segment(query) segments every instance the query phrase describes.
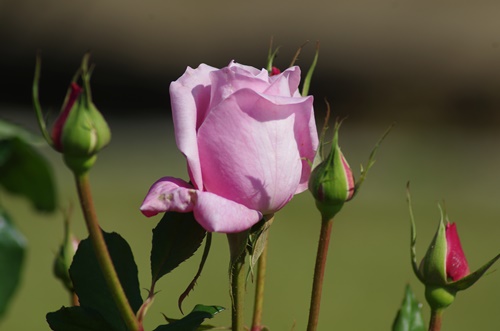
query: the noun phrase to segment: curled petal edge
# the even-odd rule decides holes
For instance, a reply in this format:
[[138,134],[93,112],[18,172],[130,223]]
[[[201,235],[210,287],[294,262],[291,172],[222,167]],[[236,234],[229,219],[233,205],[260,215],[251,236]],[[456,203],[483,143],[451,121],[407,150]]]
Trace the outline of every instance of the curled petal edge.
[[160,213],[169,211],[180,212],[193,212],[196,220],[206,230],[210,232],[232,233],[244,231],[248,229],[255,224],[262,218],[262,214],[258,211],[250,209],[238,203],[209,192],[200,191],[195,189],[188,183],[180,179],[172,177],[163,177],[152,185],[140,208],[141,211],[145,216],[150,217]]

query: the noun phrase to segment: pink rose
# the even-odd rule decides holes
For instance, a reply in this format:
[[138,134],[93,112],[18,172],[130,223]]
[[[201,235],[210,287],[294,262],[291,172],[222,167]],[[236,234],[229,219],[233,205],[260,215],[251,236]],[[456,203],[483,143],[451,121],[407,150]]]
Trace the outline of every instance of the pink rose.
[[279,74],[270,76],[267,71],[231,62],[226,68],[218,69],[202,64],[196,69],[189,68],[177,81],[171,83],[170,90],[173,118],[177,145],[187,160],[190,183],[171,177],[164,177],[153,184],[141,207],[142,213],[149,217],[165,211],[193,212],[196,219],[207,231],[229,233],[246,230],[259,221],[263,215],[274,213],[283,207],[295,194],[306,191],[311,170],[309,164],[313,160],[318,143],[313,107],[313,96],[302,97],[298,91],[300,68],[292,67]]

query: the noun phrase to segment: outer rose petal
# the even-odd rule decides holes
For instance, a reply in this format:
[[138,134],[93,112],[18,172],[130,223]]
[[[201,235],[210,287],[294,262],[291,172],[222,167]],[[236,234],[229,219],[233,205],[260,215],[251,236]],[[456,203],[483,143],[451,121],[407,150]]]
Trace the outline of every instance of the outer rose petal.
[[302,162],[302,171],[299,184],[295,193],[296,195],[308,189],[308,182],[311,172],[311,165],[313,162],[318,145],[318,137],[313,108],[313,96],[308,97],[307,107],[302,111],[296,114],[295,124],[294,129],[295,137]]
[[190,191],[194,191],[190,184],[180,179],[172,177],[163,177],[154,183],[147,194],[140,208],[141,211],[145,216],[150,217],[166,211],[187,212],[192,211],[192,204]]
[[[312,145],[296,134],[310,136],[308,121],[312,107],[312,98],[290,98],[261,95],[249,89],[242,89],[232,95],[211,111],[198,132],[198,139],[200,158],[203,165],[203,175],[206,190],[244,205],[251,209],[258,210],[265,214],[275,212],[284,206],[292,197],[296,191],[301,180],[303,164],[299,150]],[[314,156],[314,149],[305,153],[309,155]],[[305,116],[307,122],[301,122]]]
[[221,232],[226,233],[239,232],[249,228],[260,220],[262,216],[260,212],[249,209],[242,205],[208,192],[204,192],[193,189],[190,184],[180,179],[171,177],[164,177],[155,182],[149,191],[140,209],[145,216],[150,217],[162,212],[172,211],[179,212],[189,212],[193,211],[195,218],[206,231],[213,232]]
[[193,210],[195,218],[206,231],[213,232],[231,233],[240,232],[248,229],[259,221],[263,217],[261,212],[247,208],[243,205],[208,192],[197,191],[197,201]]
[[206,115],[210,102],[211,85],[209,73],[218,69],[202,64],[197,69],[187,68],[186,72],[176,81],[172,82],[170,86],[170,93],[173,119],[177,146],[187,159],[191,179],[196,188],[203,188],[203,183],[201,173],[201,167],[198,154],[198,148],[196,140],[196,131],[203,121]]

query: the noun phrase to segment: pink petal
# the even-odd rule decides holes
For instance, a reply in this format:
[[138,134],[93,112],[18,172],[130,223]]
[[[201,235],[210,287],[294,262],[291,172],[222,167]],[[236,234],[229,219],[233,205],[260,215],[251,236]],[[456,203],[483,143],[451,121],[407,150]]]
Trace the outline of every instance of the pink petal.
[[292,197],[296,191],[302,178],[304,161],[300,152],[306,152],[306,157],[314,158],[314,152],[311,148],[310,118],[312,114],[312,98],[290,98],[261,95],[250,89],[242,89],[232,95],[211,111],[198,132],[198,139],[200,158],[203,165],[203,176],[206,190],[244,205],[251,209],[258,210],[265,214],[275,212],[284,206]]
[[190,177],[196,188],[203,188],[203,183],[201,173],[201,168],[198,153],[198,147],[196,141],[196,131],[203,121],[209,106],[211,93],[209,73],[218,69],[202,64],[197,69],[187,68],[186,72],[176,81],[172,82],[170,86],[170,93],[173,119],[175,130],[176,143],[179,149],[186,157],[188,164]]
[[60,152],[63,151],[62,141],[61,141],[63,129],[70,112],[83,90],[79,85],[74,82],[70,84],[70,92],[65,104],[63,107],[62,111],[55,122],[52,130],[51,137],[53,141],[55,149]]
[[228,67],[230,70],[244,74],[259,77],[263,80],[267,80],[267,78],[268,74],[266,70],[262,69],[260,70],[254,67],[237,63],[233,60],[229,63]]
[[248,229],[258,222],[262,217],[261,213],[255,210],[250,209],[242,205],[209,192],[205,192],[197,191],[197,201],[193,211],[195,218],[206,231],[213,232],[232,233],[244,231]]
[[287,69],[282,73],[278,75],[272,76],[269,78],[270,84],[268,88],[264,92],[264,94],[271,95],[283,96],[287,96],[291,97],[296,96],[298,89],[301,77],[300,78],[301,72],[299,67],[295,66]]
[[354,177],[352,171],[343,154],[342,155],[342,164],[344,169],[344,173],[346,178],[347,186],[347,196],[346,201],[347,201],[351,200],[355,192],[355,184]]
[[190,184],[180,179],[172,177],[163,177],[153,184],[146,196],[140,208],[141,211],[145,216],[150,217],[166,211],[187,212],[191,212],[193,207],[192,196],[194,190]]
[[447,253],[446,260],[446,267],[447,277],[451,278],[454,281],[456,281],[470,274],[470,272],[467,261],[460,242],[455,223],[447,223],[446,226]]
[[209,232],[220,232],[227,233],[238,232],[246,230],[252,226],[260,220],[262,216],[260,212],[249,209],[242,205],[208,192],[204,192],[193,189],[190,184],[180,179],[171,177],[164,177],[153,184],[140,208],[141,211],[145,216],[150,217],[160,213],[169,211],[180,212],[193,212],[196,220]]
[[311,168],[318,146],[318,137],[313,107],[313,96],[308,97],[307,107],[302,111],[297,113],[295,121],[294,132],[297,142],[298,148],[302,163],[302,170],[299,184],[295,193],[296,194],[300,193],[308,189],[308,182],[311,172]]
[[264,92],[269,86],[269,74],[265,69],[259,70],[255,68],[231,62],[229,66],[213,72],[210,75],[212,83],[211,96],[211,109],[215,107],[228,97],[237,91],[245,88],[249,88],[257,92]]

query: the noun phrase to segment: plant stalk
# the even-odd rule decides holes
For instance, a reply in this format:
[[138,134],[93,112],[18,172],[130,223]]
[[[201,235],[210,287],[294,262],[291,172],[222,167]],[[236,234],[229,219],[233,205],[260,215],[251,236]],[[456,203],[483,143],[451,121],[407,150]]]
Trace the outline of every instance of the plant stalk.
[[267,260],[268,240],[266,240],[265,246],[259,258],[257,265],[257,273],[255,294],[254,307],[251,331],[261,331],[262,327],[262,319],[264,296],[264,289],[266,273]]
[[333,218],[329,219],[324,219],[323,217],[321,224],[320,236],[318,245],[312,291],[307,331],[316,331],[318,323],[319,317],[324,276],[331,233]]
[[90,239],[96,255],[97,260],[102,271],[107,285],[111,292],[114,301],[129,331],[138,331],[140,328],[138,321],[129,303],[121,284],[115,269],[104,239],[96,214],[94,204],[92,198],[88,173],[88,172],[75,175],[76,183],[81,205]]
[[439,331],[441,330],[442,320],[442,316],[443,310],[439,309],[434,310],[433,308],[431,311],[431,317],[429,327],[429,331]]
[[245,270],[244,266],[245,258],[245,254],[240,255],[235,262],[232,264],[231,269],[232,305],[232,331],[244,331],[244,311],[245,281]]

